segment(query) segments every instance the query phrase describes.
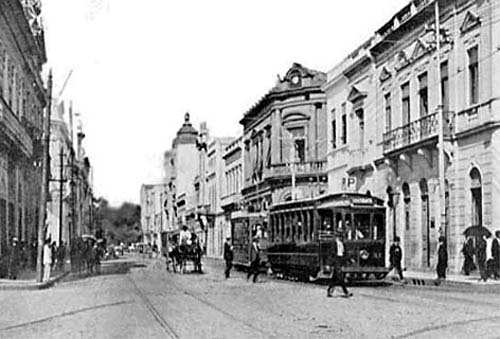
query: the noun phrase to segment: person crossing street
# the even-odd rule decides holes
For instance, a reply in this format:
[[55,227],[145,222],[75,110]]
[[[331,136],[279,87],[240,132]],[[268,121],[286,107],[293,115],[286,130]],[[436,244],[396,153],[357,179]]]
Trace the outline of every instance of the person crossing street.
[[401,281],[403,281],[404,280],[402,268],[401,264],[402,256],[402,250],[400,246],[400,237],[396,236],[393,243],[390,248],[389,252],[390,256],[390,263],[389,272],[395,269]]
[[259,272],[260,260],[260,252],[259,239],[258,237],[254,237],[251,248],[250,259],[250,266],[249,271],[247,275],[247,279],[248,281],[253,274],[253,279],[253,283],[256,283]]
[[233,255],[233,247],[231,243],[231,238],[227,236],[225,244],[224,245],[224,251],[223,256],[226,264],[225,273],[225,277],[227,280],[230,276],[230,272],[232,267]]
[[342,289],[345,297],[351,297],[353,294],[349,292],[345,284],[345,278],[342,267],[344,266],[345,262],[345,249],[344,245],[342,241],[342,237],[341,233],[335,233],[335,242],[332,251],[332,260],[333,270],[331,278],[329,285],[327,289],[327,297],[332,297],[334,290],[336,286],[340,286]]

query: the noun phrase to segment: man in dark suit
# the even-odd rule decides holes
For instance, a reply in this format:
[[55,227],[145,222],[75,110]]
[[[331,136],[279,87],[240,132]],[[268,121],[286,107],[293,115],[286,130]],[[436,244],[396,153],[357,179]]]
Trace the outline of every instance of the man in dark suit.
[[340,286],[344,293],[344,297],[350,297],[353,295],[347,289],[345,283],[345,279],[344,274],[342,268],[345,262],[345,249],[344,245],[342,241],[342,235],[339,231],[335,235],[335,242],[332,248],[332,254],[331,258],[333,269],[332,275],[327,291],[327,297],[332,297],[335,286]]
[[255,237],[254,236],[252,243],[250,251],[250,266],[249,271],[247,277],[248,281],[253,274],[253,279],[253,283],[257,282],[257,278],[259,273],[260,259],[260,253],[259,238]]
[[400,237],[396,236],[393,243],[390,248],[389,255],[390,253],[390,264],[389,271],[396,270],[398,274],[400,279],[403,280],[403,274],[401,265],[402,255],[402,250],[399,243],[400,243]]
[[492,243],[492,254],[493,260],[492,267],[493,265],[492,271],[494,278],[495,279],[496,279],[500,278],[500,231],[496,231]]
[[230,271],[232,267],[233,255],[233,246],[232,246],[230,237],[226,237],[226,241],[224,244],[224,248],[223,257],[226,263],[225,276],[227,280],[230,276]]

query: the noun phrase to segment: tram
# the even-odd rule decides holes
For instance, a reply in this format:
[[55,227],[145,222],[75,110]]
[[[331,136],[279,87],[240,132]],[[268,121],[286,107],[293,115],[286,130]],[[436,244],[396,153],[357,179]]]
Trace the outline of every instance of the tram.
[[334,233],[342,233],[345,250],[346,263],[343,268],[347,281],[370,280],[381,280],[388,274],[388,270],[385,266],[385,231],[386,211],[381,199],[367,195],[352,193],[337,194],[322,196],[306,200],[285,202],[272,206],[270,210],[269,245],[267,252],[268,263],[273,271],[282,275],[295,277],[304,281],[315,280],[321,278],[328,278],[331,274],[330,259],[334,242]]
[[268,224],[267,219],[262,213],[247,213],[241,212],[234,214],[231,220],[231,235],[233,246],[233,263],[236,267],[243,268],[248,268],[250,261],[250,254],[252,239],[255,237],[259,238],[259,245],[262,251],[261,254],[261,262],[264,266],[267,260],[266,254],[266,250],[268,246]]

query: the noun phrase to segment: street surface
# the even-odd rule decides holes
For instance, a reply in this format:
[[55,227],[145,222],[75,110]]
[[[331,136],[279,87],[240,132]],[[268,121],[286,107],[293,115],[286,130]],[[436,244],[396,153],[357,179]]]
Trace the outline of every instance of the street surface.
[[500,296],[496,293],[473,293],[474,286],[449,290],[405,286],[377,287],[350,287],[355,297],[348,299],[340,297],[340,290],[336,291],[337,298],[326,298],[325,286],[274,280],[264,277],[256,284],[247,281],[242,273],[237,272],[228,280],[223,279],[222,264],[206,260],[205,274],[175,274],[166,271],[163,264],[156,260],[132,257],[109,263],[103,275],[63,282],[48,290],[32,291],[0,291],[0,338],[248,338],[500,338]]

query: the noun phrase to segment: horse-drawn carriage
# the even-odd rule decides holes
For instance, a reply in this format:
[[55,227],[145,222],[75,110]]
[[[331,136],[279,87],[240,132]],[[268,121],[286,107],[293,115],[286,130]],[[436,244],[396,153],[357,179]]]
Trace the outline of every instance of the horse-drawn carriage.
[[202,263],[201,259],[203,254],[203,250],[195,234],[191,232],[191,241],[187,242],[181,241],[180,232],[178,231],[174,231],[167,235],[166,267],[169,272],[170,267],[174,273],[180,272],[185,274],[188,263],[192,263],[194,272],[198,273],[202,273]]

